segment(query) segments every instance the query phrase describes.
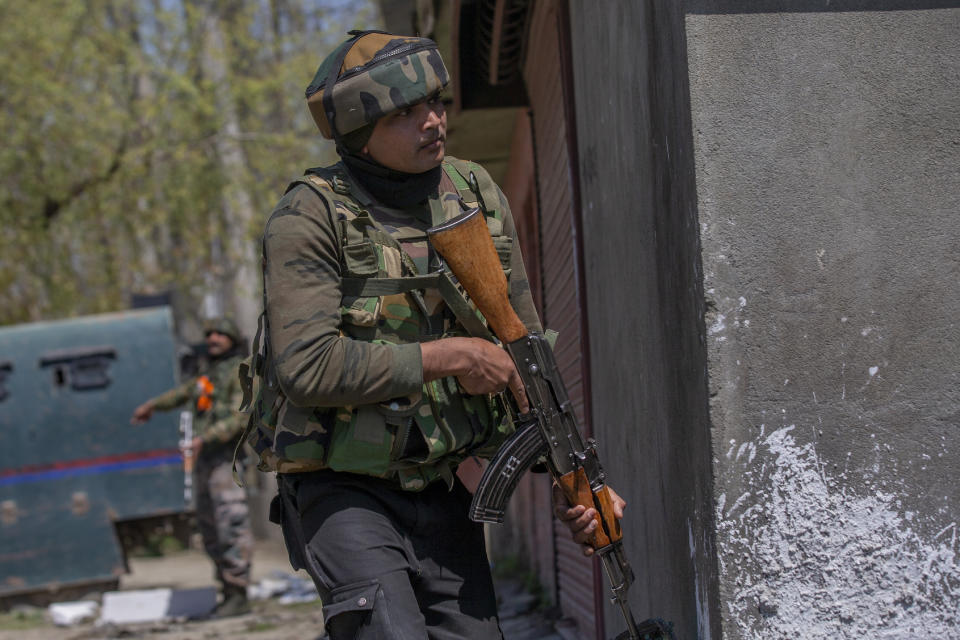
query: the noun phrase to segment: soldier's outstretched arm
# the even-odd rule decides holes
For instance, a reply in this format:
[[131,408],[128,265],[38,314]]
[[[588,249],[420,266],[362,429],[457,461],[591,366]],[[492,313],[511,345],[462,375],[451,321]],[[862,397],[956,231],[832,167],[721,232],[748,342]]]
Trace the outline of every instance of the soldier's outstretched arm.
[[130,424],[139,425],[144,423],[150,419],[155,411],[167,411],[183,405],[190,400],[190,391],[196,383],[196,378],[191,378],[178,386],[144,402],[135,409],[131,417]]

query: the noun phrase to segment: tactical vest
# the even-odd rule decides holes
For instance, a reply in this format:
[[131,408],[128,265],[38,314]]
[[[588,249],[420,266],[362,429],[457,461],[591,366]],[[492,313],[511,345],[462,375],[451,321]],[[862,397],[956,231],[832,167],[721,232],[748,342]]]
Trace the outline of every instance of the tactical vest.
[[[246,406],[253,397],[245,440],[260,456],[260,470],[284,473],[306,472],[325,468],[394,480],[405,490],[420,490],[439,477],[452,485],[454,468],[469,455],[490,456],[515,428],[499,396],[472,396],[462,393],[455,378],[449,377],[425,383],[417,394],[376,404],[330,408],[304,408],[288,402],[276,379],[265,312],[261,316],[252,356],[241,369]],[[446,268],[422,274],[397,239],[361,203],[346,171],[340,163],[332,167],[310,169],[286,190],[305,184],[322,198],[331,212],[340,242],[341,291],[340,334],[351,339],[388,344],[404,344],[457,335],[491,338],[485,322]],[[433,227],[473,207],[481,207],[509,283],[512,237],[503,235],[503,215],[497,186],[481,166],[447,156],[442,167],[455,186],[457,192],[442,192],[429,200]]]

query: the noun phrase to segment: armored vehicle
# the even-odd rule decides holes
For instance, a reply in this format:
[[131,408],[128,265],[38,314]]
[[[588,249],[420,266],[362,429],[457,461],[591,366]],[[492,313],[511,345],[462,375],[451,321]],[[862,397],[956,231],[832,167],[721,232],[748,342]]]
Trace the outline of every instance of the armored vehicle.
[[183,461],[179,449],[179,420],[176,412],[158,414],[146,424],[134,427],[129,421],[133,409],[144,400],[174,386],[178,376],[177,349],[169,307],[148,309],[5,327],[0,327],[0,429],[4,442],[0,456],[0,600],[29,592],[84,588],[116,581],[126,568],[126,557],[117,530],[124,523],[185,513]]

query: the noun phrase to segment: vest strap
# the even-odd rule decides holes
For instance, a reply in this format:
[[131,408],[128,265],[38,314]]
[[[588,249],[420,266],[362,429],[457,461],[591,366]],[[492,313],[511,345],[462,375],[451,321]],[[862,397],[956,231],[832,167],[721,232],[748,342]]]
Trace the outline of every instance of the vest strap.
[[438,288],[439,272],[426,275],[395,278],[341,278],[341,295],[356,297],[378,297],[404,293],[427,288]]
[[264,356],[261,346],[261,340],[264,336],[263,331],[265,314],[263,310],[258,318],[257,328],[252,347],[252,355],[241,363],[239,373],[240,382],[243,394],[242,404],[239,408],[240,412],[248,413],[253,397],[253,385],[254,377],[262,374]]
[[462,196],[461,185],[465,185],[474,195],[481,209],[487,214],[498,218],[502,217],[499,211],[499,195],[495,184],[483,168],[476,163],[457,159],[445,161],[445,165],[451,167],[458,176],[456,177],[448,171]]
[[411,292],[427,288],[438,289],[447,306],[466,331],[472,336],[494,341],[491,333],[467,302],[454,284],[445,270],[426,275],[398,278],[341,278],[341,290],[343,295],[357,297],[377,297]]

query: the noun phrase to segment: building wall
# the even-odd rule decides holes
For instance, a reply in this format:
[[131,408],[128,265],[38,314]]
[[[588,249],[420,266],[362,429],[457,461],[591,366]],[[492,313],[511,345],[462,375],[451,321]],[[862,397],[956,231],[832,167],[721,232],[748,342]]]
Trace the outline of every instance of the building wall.
[[957,223],[960,206],[960,10],[958,2],[688,2],[685,19],[705,295],[720,591],[724,638],[956,637],[960,619],[957,453],[960,448],[960,233]]
[[[678,3],[670,1],[606,3],[602,12],[591,3],[570,2],[570,8],[587,306],[589,311],[592,405],[591,420],[609,482],[628,502],[623,525],[626,552],[637,577],[629,597],[637,618],[658,617],[674,622],[677,639],[719,638],[710,485],[711,463],[703,318],[705,312],[701,284],[682,12]],[[625,627],[619,613],[608,604],[604,613],[608,638]]]
[[[546,324],[573,320],[545,294],[571,292],[582,277],[588,312],[586,335],[560,331],[588,345],[590,393],[578,407],[598,441],[610,483],[630,502],[624,524],[627,554],[638,577],[630,596],[637,617],[658,616],[673,621],[678,638],[775,638],[952,637],[960,623],[955,451],[960,443],[958,289],[960,125],[959,0],[651,0],[615,3],[568,2],[576,130],[571,133],[555,115],[565,84],[553,91],[556,49],[542,19],[566,4],[541,0],[531,29],[525,75],[530,93],[541,195],[539,229],[539,256],[554,259],[574,252],[577,224],[555,224],[566,215],[580,216],[585,268],[563,280],[557,267],[543,268]],[[571,187],[579,177],[580,197],[561,207],[556,203],[564,170]],[[613,635],[623,627],[618,613],[608,606],[594,627]],[[514,512],[528,542],[543,535],[542,521]],[[512,509],[538,511],[537,496],[522,489]],[[574,166],[556,162],[572,139],[577,145]],[[575,617],[590,607],[564,602],[561,571],[561,607]],[[567,352],[568,369],[578,361]]]

